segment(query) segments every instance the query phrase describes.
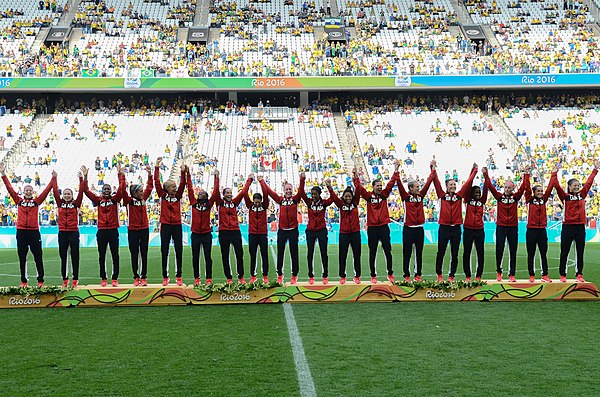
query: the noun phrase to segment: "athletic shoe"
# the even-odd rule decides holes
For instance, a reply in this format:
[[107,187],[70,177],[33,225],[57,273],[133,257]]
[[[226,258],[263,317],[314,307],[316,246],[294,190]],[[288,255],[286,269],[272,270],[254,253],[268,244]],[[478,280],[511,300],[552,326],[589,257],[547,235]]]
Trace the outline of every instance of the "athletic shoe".
[[355,276],[353,279],[353,280],[356,284],[360,284],[361,283],[360,278]]
[[284,275],[279,275],[277,278],[277,283],[279,284],[283,284],[284,281],[283,276]]
[[376,284],[377,283],[377,279],[376,277],[372,277],[371,280],[372,284]]
[[147,285],[147,281],[144,277],[142,280],[141,278],[141,286],[147,286],[148,284]]
[[514,276],[513,275],[509,275],[509,282],[513,283],[517,281],[516,280]]
[[405,276],[404,279],[405,282],[410,282],[411,280],[409,276]]
[[308,282],[310,285],[314,284],[315,280],[314,282],[314,277],[310,277]]
[[181,277],[177,277],[176,279],[176,283],[178,286],[182,286],[183,282],[182,283],[182,279]]
[[502,281],[502,273],[497,273],[496,281],[500,281],[498,282]]
[[24,288],[28,287],[28,283],[26,282],[21,282],[19,286],[20,288]]
[[134,286],[139,286],[140,284],[140,280],[139,278],[135,278],[134,282]]
[[232,278],[228,278],[230,279],[227,279],[227,283],[230,284],[232,284]]
[[471,277],[466,277],[465,280],[466,284],[467,283],[471,282]]
[[263,276],[263,283],[269,284],[270,281],[269,280],[268,276]]
[[63,288],[66,288],[68,286],[69,282],[69,280],[67,279],[65,280],[63,280],[63,285],[62,283]]
[[118,280],[112,280],[111,282],[111,286],[113,287],[117,287],[118,285]]
[[194,282],[194,286],[199,286],[200,284],[200,278],[195,278]]
[[442,275],[439,275],[437,276],[438,282],[444,282],[443,276]]
[[390,283],[394,283],[395,279],[393,275],[388,275],[387,278]]
[[75,279],[72,281],[72,287],[75,288],[78,286],[78,281],[79,280]]
[[41,288],[42,287],[44,287],[44,282],[42,281],[43,282],[39,282],[38,281],[37,286]]
[[478,282],[482,281],[481,280],[481,277],[478,276],[474,279]]
[[162,284],[163,286],[167,286],[169,283],[170,279],[168,278],[164,278]]
[[238,279],[238,283],[242,284],[246,284],[246,282],[244,278],[243,277]]
[[107,285],[107,281],[106,279],[102,279],[101,282],[101,287],[106,287]]
[[535,278],[534,276],[530,276],[529,278],[529,282],[531,283],[535,282]]
[[[298,279],[298,277],[296,276],[292,276],[291,280],[291,284],[296,284]],[[314,279],[313,282],[314,284]]]
[[541,279],[542,282],[551,283],[552,283],[552,280],[546,275],[547,276],[542,276]]
[[579,274],[581,275],[577,275],[576,280],[576,282],[581,282],[579,283],[585,282],[585,280],[583,276],[584,275]]
[[322,281],[323,284],[326,285],[328,284],[328,278],[326,277],[324,277]]
[[561,276],[560,278],[560,282],[565,283],[567,280],[566,276]]
[[342,277],[341,279],[340,277],[340,282],[338,283],[342,284],[345,284],[346,282],[346,277]]
[[454,276],[449,276],[448,278],[448,282],[454,282]]
[[210,285],[212,284],[212,280],[211,278],[207,278],[206,281],[206,285]]
[[252,276],[250,280],[249,279],[249,283],[256,283],[257,279],[256,276]]
[[417,275],[414,277],[414,281],[417,282],[421,282],[423,281],[421,277],[422,276]]

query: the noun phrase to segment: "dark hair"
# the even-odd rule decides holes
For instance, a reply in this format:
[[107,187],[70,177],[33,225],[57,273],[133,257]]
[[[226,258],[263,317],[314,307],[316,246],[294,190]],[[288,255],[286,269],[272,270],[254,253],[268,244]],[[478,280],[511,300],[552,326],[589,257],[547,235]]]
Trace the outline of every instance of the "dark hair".
[[579,182],[579,180],[574,178],[570,179],[569,179],[567,183],[568,187],[568,191],[570,194],[571,190],[570,189],[572,184],[576,182]]
[[322,190],[320,186],[313,186],[311,189],[311,193],[314,189],[319,195],[322,193]]
[[131,185],[130,188],[130,195],[134,196],[132,195],[142,186],[139,184],[134,184],[136,185]]
[[253,195],[253,199],[255,200],[257,199],[262,200],[262,194],[260,193],[254,193]]
[[449,182],[453,181],[456,182],[458,182],[454,179],[449,179],[445,181],[445,185],[448,186]]
[[372,186],[374,187],[377,182],[382,183],[384,182],[380,179],[374,179],[372,182]]
[[349,185],[348,188],[347,186],[343,192],[342,191],[342,196],[347,193],[350,193],[354,198],[354,193],[351,187]]
[[532,191],[535,192],[537,188],[538,189],[543,190],[543,187],[541,185],[537,184],[538,185],[534,185],[532,188]]
[[470,190],[470,194],[472,195],[477,191],[481,191],[481,188],[478,186],[472,186]]

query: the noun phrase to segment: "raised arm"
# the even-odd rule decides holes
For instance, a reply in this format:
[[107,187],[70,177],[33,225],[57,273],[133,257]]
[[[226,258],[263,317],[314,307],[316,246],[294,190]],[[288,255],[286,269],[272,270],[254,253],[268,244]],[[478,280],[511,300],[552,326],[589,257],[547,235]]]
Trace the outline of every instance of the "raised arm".
[[262,205],[265,210],[267,210],[268,209],[270,204],[269,200],[269,196],[261,185],[262,194],[263,198]]
[[232,200],[237,207],[241,202],[243,198],[250,198],[248,197],[248,193],[251,183],[253,182],[254,178],[253,174],[250,174],[243,188],[233,200]]
[[180,180],[178,188],[176,192],[176,198],[181,199],[186,186],[186,174],[189,173],[189,169],[187,165],[182,165],[181,167]]
[[[115,201],[120,202],[123,197],[125,193],[126,187],[126,181],[124,176],[122,167],[119,165],[117,165],[117,169],[119,178],[119,184],[116,192],[113,198]],[[123,175],[123,177],[119,176]]]
[[280,204],[283,198],[276,193],[268,186],[264,180],[265,179],[260,179],[262,180],[259,180],[261,187],[266,194],[269,196],[278,204]]
[[146,170],[148,174],[147,183],[146,182],[146,187],[143,193],[143,200],[146,201],[150,196],[152,192],[153,188],[153,183],[152,172],[150,166],[146,166]]
[[0,174],[9,194],[15,203],[15,204],[19,204],[22,200],[22,198],[16,193],[11,184],[8,178],[5,173],[6,167],[4,163],[0,163]]
[[436,170],[433,170],[434,175],[433,178],[433,183],[436,194],[439,200],[440,199],[443,197],[444,197],[445,193],[442,187],[438,177],[437,172]]
[[361,197],[367,201],[370,197],[368,193],[364,187],[362,185],[358,176],[358,174],[356,168],[353,171],[353,176],[352,181],[355,187],[355,196]]
[[305,175],[303,171],[300,175],[300,180],[297,192],[292,198],[295,202],[299,202],[302,197],[302,195],[306,195],[305,190]]
[[581,190],[581,194],[582,196],[586,196],[589,191],[590,190],[593,183],[594,179],[598,172],[598,166],[600,166],[600,164],[598,164],[598,160],[596,160],[594,164],[594,168],[590,175],[583,186]]
[[[530,179],[527,179],[527,183],[525,187],[524,192],[525,201],[528,202],[533,198],[533,194],[532,190],[531,183]],[[550,188],[550,192],[552,188],[552,183],[551,180],[548,186]],[[522,185],[522,187],[525,183],[525,180]]]
[[[545,192],[544,191],[543,199],[545,203],[549,198],[553,188],[555,182],[552,180],[557,180],[557,172],[552,172],[551,179],[549,182]],[[526,193],[531,190],[529,189],[527,189]]]
[[160,165],[162,161],[162,157],[159,157],[155,165],[154,174],[154,183],[156,191],[160,198],[162,198],[165,194],[165,192],[162,186],[160,179]]
[[331,185],[332,184],[327,184],[327,188],[329,192],[330,197],[338,208],[341,208],[344,204],[343,200],[336,194]]
[[463,198],[468,194],[469,194],[471,187],[472,189],[473,182],[478,170],[477,165],[478,164],[473,164],[473,167],[470,174],[468,178],[463,185],[458,193],[459,197]]
[[215,171],[214,177],[214,181],[213,190],[208,202],[208,206],[210,207],[221,198],[220,195],[220,185],[219,172]]
[[34,201],[39,205],[44,202],[44,201],[56,183],[56,174],[54,171],[50,182],[49,183],[40,194],[36,197]]
[[192,178],[190,173],[188,173],[187,176],[187,188],[189,201],[192,206],[196,204],[197,203],[197,199],[195,193],[192,181]]
[[484,176],[484,183],[487,187],[492,195],[494,197],[498,200],[502,196],[496,189],[493,185],[489,177],[486,166],[482,169]]
[[[61,198],[58,186],[58,184],[56,183],[52,185],[52,190],[55,201],[58,207],[62,205],[62,198]],[[80,193],[82,193],[81,190],[81,188],[80,189]],[[81,182],[80,181],[80,185],[81,187]]]
[[83,184],[84,186],[84,183],[83,178],[81,174],[79,174],[79,187],[77,196],[74,202],[75,204],[78,208],[81,207],[83,199],[84,189]]
[[514,195],[515,200],[519,200],[522,196],[525,191],[526,187],[527,189],[530,185],[530,181],[529,183],[530,175],[528,171],[524,175],[523,181],[522,182],[519,188],[515,194]]
[[119,183],[118,190],[122,190],[122,194],[121,195],[123,200],[123,204],[126,205],[131,201],[131,198],[126,190],[127,183],[126,180],[124,173],[119,173],[118,175],[118,179]]

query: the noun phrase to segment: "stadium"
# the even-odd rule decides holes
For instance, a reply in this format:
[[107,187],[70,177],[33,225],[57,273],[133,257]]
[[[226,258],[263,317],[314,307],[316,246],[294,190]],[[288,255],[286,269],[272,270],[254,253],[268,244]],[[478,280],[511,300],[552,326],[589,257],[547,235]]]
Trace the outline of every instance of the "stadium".
[[0,301],[5,367],[0,380],[0,395],[82,395],[345,396],[402,395],[593,396],[600,390],[597,332],[600,247],[598,185],[600,114],[600,2],[593,0],[538,1],[412,0],[0,0]]

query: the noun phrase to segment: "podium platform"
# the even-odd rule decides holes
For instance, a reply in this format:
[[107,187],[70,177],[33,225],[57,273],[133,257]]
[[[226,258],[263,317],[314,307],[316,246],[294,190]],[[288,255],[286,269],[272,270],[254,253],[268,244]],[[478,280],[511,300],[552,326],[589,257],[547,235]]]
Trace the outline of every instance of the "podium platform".
[[124,284],[118,287],[89,285],[67,290],[53,289],[52,292],[40,293],[34,289],[28,290],[19,290],[14,287],[0,295],[0,308],[34,308],[129,306],[162,306],[216,304],[266,304],[289,303],[409,302],[470,301],[513,301],[600,300],[600,292],[595,284],[590,282],[579,283],[572,279],[564,283],[556,281],[552,283],[537,282],[531,283],[526,280],[519,280],[515,283],[490,281],[485,284],[474,287],[429,287],[395,284],[384,282],[373,284],[365,282],[358,284],[351,282],[345,284],[331,283],[324,285],[318,282],[311,285],[305,283],[289,284],[263,289],[233,291],[222,285],[213,287],[213,290],[183,286],[172,285],[164,286],[157,284],[143,287]]

